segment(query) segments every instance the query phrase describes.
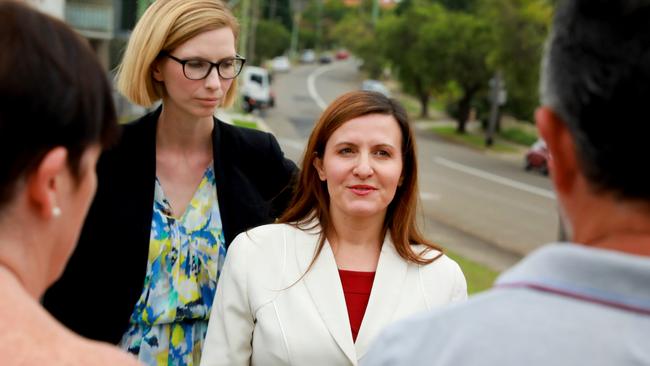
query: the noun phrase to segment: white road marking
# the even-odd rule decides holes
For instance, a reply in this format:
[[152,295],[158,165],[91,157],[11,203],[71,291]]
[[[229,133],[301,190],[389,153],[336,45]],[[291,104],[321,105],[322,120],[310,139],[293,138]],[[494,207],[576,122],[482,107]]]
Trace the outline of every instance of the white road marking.
[[434,161],[439,164],[455,170],[501,184],[550,199],[555,200],[556,197],[554,192],[517,181],[486,172],[475,168],[464,165],[439,157],[434,157]]
[[326,66],[322,66],[313,71],[308,77],[307,82],[308,91],[310,96],[321,109],[322,110],[326,110],[327,104],[320,96],[317,91],[315,86],[315,82],[316,78],[325,72],[333,68],[333,65]]

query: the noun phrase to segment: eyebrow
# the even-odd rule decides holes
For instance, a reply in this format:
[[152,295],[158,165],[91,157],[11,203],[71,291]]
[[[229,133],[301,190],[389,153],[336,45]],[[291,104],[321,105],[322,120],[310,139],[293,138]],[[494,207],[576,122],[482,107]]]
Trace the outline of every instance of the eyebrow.
[[[398,148],[393,145],[389,144],[381,143],[382,144],[377,144],[371,146],[374,148],[381,147],[383,148],[396,149]],[[358,144],[351,142],[346,141],[342,141],[342,142],[337,143],[333,146],[337,146],[348,145],[357,146]]]
[[211,61],[210,59],[202,57],[203,56],[195,56],[179,57],[179,59],[186,60],[192,60],[205,61],[210,62],[217,63],[228,60],[234,60],[237,56],[237,54],[236,54],[232,56],[229,56],[219,59],[216,61]]

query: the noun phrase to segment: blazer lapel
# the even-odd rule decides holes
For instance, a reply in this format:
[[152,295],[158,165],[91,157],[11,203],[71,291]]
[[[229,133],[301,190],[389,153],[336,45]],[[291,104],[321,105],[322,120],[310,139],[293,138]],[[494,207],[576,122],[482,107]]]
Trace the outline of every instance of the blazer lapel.
[[356,353],[359,358],[363,357],[373,341],[378,335],[392,320],[400,299],[402,298],[402,292],[403,284],[406,278],[408,263],[399,256],[390,237],[390,233],[387,233],[383,244],[369,300],[355,344]]
[[[303,279],[307,289],[321,317],[337,344],[353,365],[357,365],[357,358],[352,337],[347,309],[341,283],[333,253],[327,240],[317,260]],[[298,264],[302,274],[306,272],[313,257],[319,239],[318,230],[312,230],[304,233],[304,239],[301,234],[297,237],[296,250]]]

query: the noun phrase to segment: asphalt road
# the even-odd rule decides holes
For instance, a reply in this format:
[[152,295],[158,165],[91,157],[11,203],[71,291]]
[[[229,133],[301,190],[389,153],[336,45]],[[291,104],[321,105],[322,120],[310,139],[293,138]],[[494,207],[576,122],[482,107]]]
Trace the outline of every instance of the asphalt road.
[[[542,244],[556,239],[558,230],[558,218],[555,200],[549,179],[538,174],[523,171],[523,156],[488,154],[444,141],[431,133],[429,127],[417,128],[423,124],[413,121],[417,132],[422,210],[421,224],[428,237],[453,251],[498,270],[502,270],[514,264],[519,258]],[[296,65],[289,73],[274,75],[273,87],[276,97],[276,108],[266,111],[264,118],[279,140],[286,154],[295,161],[299,161],[307,138],[315,122],[326,105],[342,93],[360,88],[362,76],[358,73],[355,63],[351,60],[323,66],[317,65]]]

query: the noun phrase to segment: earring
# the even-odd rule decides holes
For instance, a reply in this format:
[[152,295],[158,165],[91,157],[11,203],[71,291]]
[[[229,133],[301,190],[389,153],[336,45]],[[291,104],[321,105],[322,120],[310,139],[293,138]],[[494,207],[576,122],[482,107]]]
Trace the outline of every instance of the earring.
[[58,207],[53,207],[51,212],[53,217],[59,217],[62,213],[61,209]]

